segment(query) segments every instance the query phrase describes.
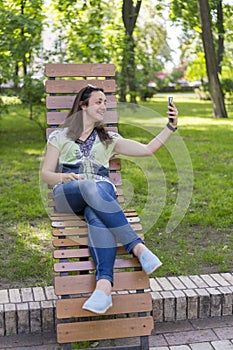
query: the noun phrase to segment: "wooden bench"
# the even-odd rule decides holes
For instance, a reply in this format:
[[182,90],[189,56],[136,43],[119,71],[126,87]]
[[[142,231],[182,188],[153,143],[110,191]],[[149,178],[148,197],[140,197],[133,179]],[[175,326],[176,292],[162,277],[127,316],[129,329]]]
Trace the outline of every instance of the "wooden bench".
[[[145,291],[149,286],[149,278],[142,270],[137,258],[127,255],[123,247],[118,247],[117,256],[114,269],[114,277],[113,306],[101,317],[82,309],[83,303],[94,289],[95,285],[95,268],[87,244],[87,226],[84,217],[62,213],[58,213],[54,210],[51,214],[53,233],[54,258],[57,259],[54,265],[55,274],[55,292],[58,297],[56,308],[57,326],[57,343],[64,344],[62,349],[71,349],[71,343],[76,342],[137,337],[138,345],[115,347],[122,350],[127,349],[149,350],[149,336],[153,328],[152,305],[152,299],[150,293]],[[50,94],[46,98],[48,134],[56,127],[62,123],[72,105],[76,93],[89,83],[103,88],[107,97],[107,111],[105,115],[105,125],[111,130],[117,130],[118,117],[116,110],[116,96],[112,95],[116,92],[115,73],[115,67],[111,64],[48,64],[45,73],[48,78],[46,82],[46,93]],[[110,179],[117,186],[119,202],[124,202],[123,193],[121,188],[122,180],[120,171],[121,165],[120,159],[116,158],[110,162]],[[126,210],[125,213],[130,223],[135,230],[141,232],[140,220],[134,210]],[[51,192],[49,196],[49,207],[55,207]]]

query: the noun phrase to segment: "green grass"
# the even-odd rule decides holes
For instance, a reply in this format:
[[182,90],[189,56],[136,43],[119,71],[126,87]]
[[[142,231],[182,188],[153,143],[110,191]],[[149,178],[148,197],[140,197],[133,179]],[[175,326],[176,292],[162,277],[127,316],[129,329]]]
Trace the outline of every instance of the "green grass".
[[8,108],[8,113],[2,116],[0,120],[0,140],[1,145],[0,149],[1,171],[0,181],[1,191],[0,213],[1,217],[0,224],[0,258],[1,262],[0,283],[0,288],[8,285],[15,286],[45,285],[52,282],[52,263],[51,232],[49,220],[42,201],[39,188],[39,171],[42,152],[45,140],[42,132],[34,122],[29,120],[27,109],[20,105],[10,105]]
[[[174,99],[179,109],[180,117],[179,130],[168,142],[167,147],[162,148],[153,159],[123,159],[123,173],[126,201],[126,205],[137,209],[141,217],[146,244],[157,253],[165,265],[155,274],[159,276],[232,271],[233,229],[232,209],[233,205],[233,174],[232,151],[233,111],[230,111],[228,119],[213,119],[210,101],[200,102],[190,95],[175,94]],[[8,113],[1,116],[0,123],[0,150],[1,170],[0,183],[1,189],[0,216],[0,257],[1,263],[0,288],[21,286],[46,285],[53,284],[52,251],[50,222],[40,193],[39,174],[40,165],[45,144],[44,134],[34,122],[29,120],[27,108],[17,104],[8,106]],[[120,125],[120,131],[124,136],[147,142],[160,130],[166,121],[167,94],[156,96],[148,102],[129,110],[120,112],[124,117],[124,125]],[[177,220],[178,224],[172,232],[168,233],[167,226],[179,194],[186,191],[190,193],[190,179],[194,181],[190,202],[182,220]],[[41,110],[41,121],[45,115]],[[181,173],[177,174],[177,166]],[[186,162],[189,157],[191,163]]]

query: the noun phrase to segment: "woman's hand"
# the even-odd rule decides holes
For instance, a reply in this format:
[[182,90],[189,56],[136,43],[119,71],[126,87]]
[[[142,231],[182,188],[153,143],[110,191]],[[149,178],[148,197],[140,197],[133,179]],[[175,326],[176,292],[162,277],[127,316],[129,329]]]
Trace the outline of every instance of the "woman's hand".
[[77,180],[83,180],[84,178],[78,174],[76,174],[72,172],[70,173],[61,173],[61,182],[63,183],[72,181]]
[[172,104],[168,106],[168,109],[167,114],[169,119],[169,123],[175,128],[177,127],[178,121],[178,111],[174,104],[172,102]]

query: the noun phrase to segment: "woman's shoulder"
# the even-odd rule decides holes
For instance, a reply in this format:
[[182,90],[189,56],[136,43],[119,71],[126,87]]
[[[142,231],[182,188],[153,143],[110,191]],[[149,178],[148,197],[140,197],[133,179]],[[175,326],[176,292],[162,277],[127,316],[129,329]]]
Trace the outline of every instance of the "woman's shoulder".
[[111,131],[108,131],[108,134],[111,138],[116,139],[120,138],[121,137],[119,133]]
[[66,138],[67,128],[58,128],[56,129],[50,133],[49,137],[48,138],[49,143],[50,141],[57,140],[62,138]]

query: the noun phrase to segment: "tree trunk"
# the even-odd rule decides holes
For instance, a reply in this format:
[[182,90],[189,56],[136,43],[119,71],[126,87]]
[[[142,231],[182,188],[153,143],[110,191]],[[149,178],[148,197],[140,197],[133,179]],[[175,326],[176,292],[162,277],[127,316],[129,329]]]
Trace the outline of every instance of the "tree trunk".
[[19,83],[19,66],[18,62],[16,63],[15,64],[15,69],[13,77],[14,85],[14,91],[16,92],[18,91]]
[[211,24],[210,10],[208,0],[198,0],[198,4],[199,14],[202,31],[202,39],[204,48],[206,64],[208,79],[209,88],[212,101],[213,105],[214,117],[219,118],[227,118],[227,114],[224,101],[224,97],[218,75],[217,62],[216,55],[214,47],[212,31]]
[[129,36],[129,34],[126,38],[127,42],[128,52],[128,60],[126,68],[126,72],[128,80],[128,84],[130,97],[130,102],[132,103],[136,103],[136,93],[137,87],[135,75],[135,56],[134,58],[135,45],[133,36]]
[[126,37],[125,42],[125,46],[123,52],[122,66],[121,73],[121,86],[120,90],[121,101],[125,101],[124,98],[126,98],[126,89],[129,88],[130,98],[130,102],[136,103],[136,89],[135,66],[135,62],[134,51],[135,45],[133,36],[133,32],[136,24],[142,1],[137,1],[135,6],[133,0],[123,0],[122,11],[122,17],[125,29],[125,33]]
[[224,25],[222,4],[222,0],[219,0],[217,4],[217,21],[218,39],[218,44],[217,59],[218,71],[221,75],[222,67],[222,63],[224,51]]

